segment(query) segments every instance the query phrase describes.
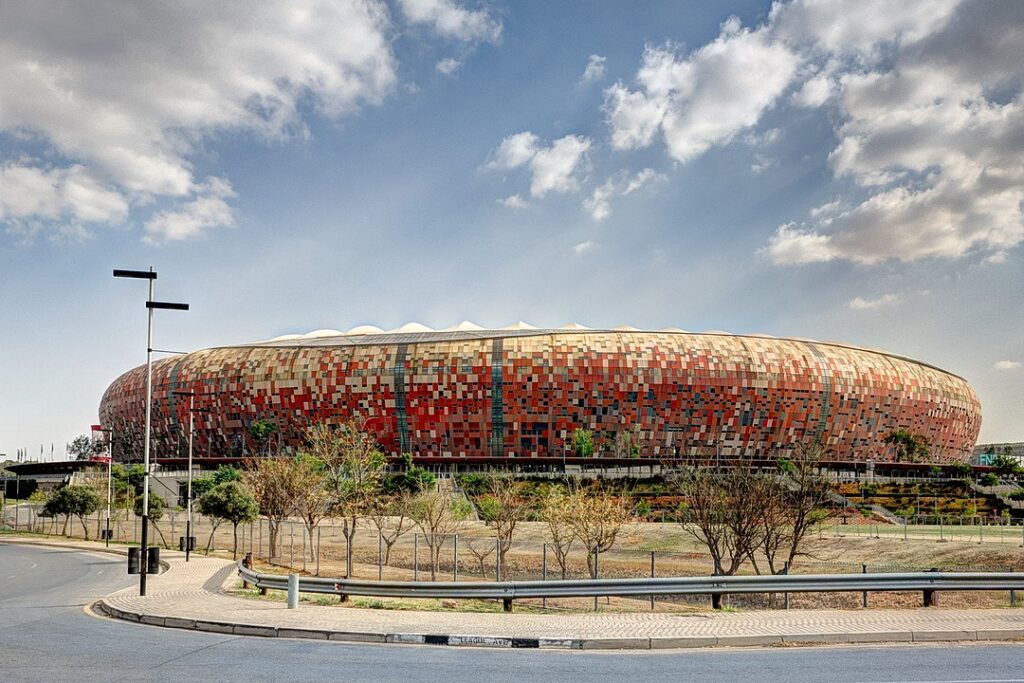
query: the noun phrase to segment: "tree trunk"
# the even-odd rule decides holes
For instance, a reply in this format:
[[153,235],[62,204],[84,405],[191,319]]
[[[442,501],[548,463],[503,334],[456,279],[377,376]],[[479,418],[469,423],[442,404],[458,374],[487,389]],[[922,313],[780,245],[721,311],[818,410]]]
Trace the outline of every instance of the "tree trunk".
[[268,517],[268,532],[269,540],[268,560],[271,564],[276,556],[277,543],[279,532],[279,526],[280,522]]
[[238,524],[233,522],[233,545],[232,556],[233,560],[237,559],[238,533],[237,534]]
[[79,518],[83,528],[85,541],[89,541],[89,534],[87,525],[85,521],[85,516],[79,516]]

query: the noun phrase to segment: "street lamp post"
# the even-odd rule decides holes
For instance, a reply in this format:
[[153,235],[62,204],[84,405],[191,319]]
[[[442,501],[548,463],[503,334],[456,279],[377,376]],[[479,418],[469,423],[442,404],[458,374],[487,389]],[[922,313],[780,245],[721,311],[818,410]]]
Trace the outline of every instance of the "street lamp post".
[[111,513],[112,491],[112,447],[114,430],[100,426],[94,426],[92,430],[107,434],[108,444],[107,500],[106,515],[105,546],[109,547],[111,532]]
[[185,548],[185,561],[188,562],[190,553],[192,518],[192,492],[193,470],[193,449],[194,427],[194,415],[197,410],[194,405],[195,392],[191,391],[174,391],[174,395],[189,396],[189,426],[187,480],[186,507],[187,512],[186,523]]
[[159,309],[180,310],[189,310],[188,304],[153,301],[154,287],[157,274],[151,266],[148,271],[139,271],[115,269],[112,274],[116,278],[144,279],[148,281],[147,318],[146,406],[145,404],[143,494],[141,540],[140,579],[140,596],[146,596],[146,583],[148,563],[148,529],[150,458],[152,391],[152,354],[153,310]]

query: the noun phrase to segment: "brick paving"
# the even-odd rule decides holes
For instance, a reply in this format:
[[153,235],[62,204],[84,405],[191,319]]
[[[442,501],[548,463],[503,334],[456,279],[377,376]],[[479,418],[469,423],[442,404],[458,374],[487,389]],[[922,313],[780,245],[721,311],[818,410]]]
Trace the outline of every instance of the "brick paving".
[[[105,611],[115,616],[154,624],[237,633],[390,642],[433,642],[429,636],[446,635],[448,644],[509,645],[512,639],[534,639],[543,647],[602,647],[641,648],[719,645],[758,645],[786,642],[852,642],[1015,639],[1024,637],[1024,609],[949,609],[787,610],[686,614],[656,613],[591,613],[560,614],[425,612],[323,606],[304,604],[289,611],[284,602],[249,599],[224,594],[223,590],[238,583],[234,562],[194,555],[186,564],[182,553],[163,551],[163,558],[171,566],[168,572],[149,578],[147,597],[139,597],[134,586],[104,598]],[[103,545],[77,542],[60,544],[82,549]]]

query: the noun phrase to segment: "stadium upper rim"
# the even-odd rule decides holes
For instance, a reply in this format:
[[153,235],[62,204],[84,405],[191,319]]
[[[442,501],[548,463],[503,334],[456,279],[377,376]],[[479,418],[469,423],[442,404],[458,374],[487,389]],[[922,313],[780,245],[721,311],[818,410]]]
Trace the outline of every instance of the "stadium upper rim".
[[801,337],[781,337],[764,333],[735,333],[719,330],[693,332],[673,327],[651,330],[646,330],[628,326],[609,328],[591,328],[574,322],[557,328],[539,328],[523,322],[500,328],[484,328],[468,321],[439,331],[415,322],[387,331],[371,325],[359,325],[345,332],[332,329],[320,329],[304,334],[289,334],[262,341],[217,346],[210,349],[353,347],[429,343],[579,334],[665,334],[704,337],[711,336],[759,339],[828,346],[880,355],[929,368],[966,382],[965,378],[935,365],[889,351],[834,341],[824,341]]

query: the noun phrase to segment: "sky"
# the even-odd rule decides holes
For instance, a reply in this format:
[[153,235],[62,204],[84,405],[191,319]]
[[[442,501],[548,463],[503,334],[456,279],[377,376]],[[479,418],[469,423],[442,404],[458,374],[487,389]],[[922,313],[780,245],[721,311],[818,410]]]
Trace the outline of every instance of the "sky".
[[485,0],[293,0],[288,3],[140,3],[39,1],[0,4],[0,454],[56,452],[95,422],[101,393],[120,373],[145,361],[145,282],[112,279],[112,268],[157,269],[157,299],[190,303],[190,312],[160,311],[155,318],[155,348],[182,351],[369,323],[389,330],[412,320],[440,329],[466,319],[494,328],[522,320],[547,328],[575,321],[593,327],[683,328],[837,340],[914,357],[967,378],[983,402],[982,442],[1024,440],[1024,4],[1018,1],[622,3]]

